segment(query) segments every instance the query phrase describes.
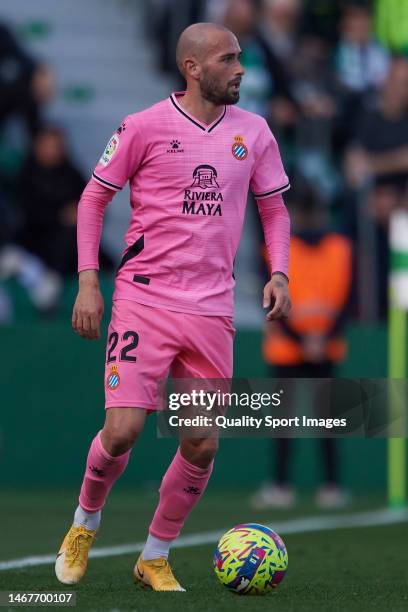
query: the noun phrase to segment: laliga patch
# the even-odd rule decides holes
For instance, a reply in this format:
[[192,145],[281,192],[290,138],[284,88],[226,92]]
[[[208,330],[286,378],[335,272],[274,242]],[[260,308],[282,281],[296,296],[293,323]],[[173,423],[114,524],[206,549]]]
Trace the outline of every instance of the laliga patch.
[[116,132],[111,138],[108,143],[99,161],[102,165],[107,166],[118,149],[119,145],[119,136]]
[[117,389],[120,383],[120,377],[118,371],[118,366],[114,365],[113,364],[110,368],[110,372],[106,380],[106,384],[109,389],[113,390]]
[[232,146],[232,153],[236,160],[244,160],[247,158],[248,154],[248,149],[244,143],[243,138],[240,136],[235,136],[234,138],[235,142]]

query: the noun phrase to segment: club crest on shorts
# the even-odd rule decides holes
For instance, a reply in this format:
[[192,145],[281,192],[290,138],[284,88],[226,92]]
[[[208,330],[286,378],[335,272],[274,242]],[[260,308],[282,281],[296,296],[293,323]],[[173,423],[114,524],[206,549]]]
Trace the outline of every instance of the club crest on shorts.
[[235,142],[232,146],[232,153],[234,157],[238,160],[244,160],[247,158],[248,154],[248,149],[246,145],[244,143],[242,136],[235,136],[234,138]]
[[113,364],[110,368],[110,372],[106,380],[106,384],[109,389],[113,390],[117,389],[120,383],[120,377],[118,371],[118,366]]

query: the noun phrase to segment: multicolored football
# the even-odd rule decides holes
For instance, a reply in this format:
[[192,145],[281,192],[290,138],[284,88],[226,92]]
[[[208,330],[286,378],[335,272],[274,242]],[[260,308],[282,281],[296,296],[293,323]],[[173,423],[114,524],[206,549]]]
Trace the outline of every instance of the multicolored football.
[[288,554],[284,543],[278,534],[267,527],[256,523],[238,524],[225,533],[220,540],[214,554],[214,571],[220,582],[230,590],[238,594],[253,595],[263,595],[273,590],[281,582],[288,568]]

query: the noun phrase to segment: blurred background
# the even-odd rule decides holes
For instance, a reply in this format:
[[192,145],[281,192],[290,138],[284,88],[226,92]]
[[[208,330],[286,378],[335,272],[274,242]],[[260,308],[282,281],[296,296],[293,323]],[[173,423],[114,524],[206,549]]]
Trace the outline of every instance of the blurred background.
[[[177,36],[190,23],[205,20],[221,22],[236,33],[242,48],[245,71],[240,106],[265,116],[278,140],[292,188],[284,197],[293,219],[291,282],[295,310],[286,325],[265,329],[260,297],[268,271],[255,202],[249,199],[244,232],[237,260],[235,376],[247,377],[284,376],[387,377],[388,289],[390,262],[389,227],[393,215],[406,209],[408,202],[408,3],[319,0],[63,0],[1,0],[0,11],[0,341],[1,349],[0,482],[10,507],[17,507],[30,492],[53,489],[68,497],[67,513],[74,507],[86,453],[96,427],[103,425],[103,343],[88,343],[71,332],[70,316],[77,289],[75,211],[82,191],[110,135],[124,116],[142,109],[184,87],[174,61]],[[386,500],[386,440],[343,440],[322,449],[318,440],[299,440],[293,447],[264,440],[224,440],[210,488],[220,498],[234,488],[257,510],[275,506],[272,497],[286,508],[296,504],[297,496],[329,508],[357,502],[359,498]],[[157,439],[152,419],[118,488],[150,492],[153,506],[157,487],[175,443]],[[106,301],[104,327],[106,333],[115,266],[124,247],[123,237],[129,215],[128,190],[117,194],[107,213],[101,252],[101,282]]]

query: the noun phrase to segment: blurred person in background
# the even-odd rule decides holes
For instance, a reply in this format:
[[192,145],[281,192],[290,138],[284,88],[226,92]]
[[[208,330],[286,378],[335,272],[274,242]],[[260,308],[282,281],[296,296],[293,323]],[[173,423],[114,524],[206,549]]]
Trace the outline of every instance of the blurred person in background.
[[408,182],[408,59],[401,57],[397,57],[392,60],[387,78],[377,99],[373,101],[370,108],[361,113],[358,120],[359,127],[353,142],[346,153],[346,175],[349,186],[354,190],[368,189],[367,212],[375,225],[377,237],[378,259],[377,273],[378,283],[378,297],[381,316],[385,317],[387,313],[387,288],[389,251],[388,246],[388,223],[391,212],[398,204]]
[[[312,182],[326,200],[330,201],[334,199],[339,187],[339,181],[332,157],[332,148],[333,126],[338,111],[331,62],[331,46],[334,41],[327,42],[318,30],[304,30],[305,8],[298,0],[264,0],[263,23],[262,29],[271,47],[283,63],[289,76],[291,93],[296,101],[298,113],[294,138],[289,140],[290,147],[288,152],[292,159],[289,165],[293,168],[293,172]],[[322,6],[323,10],[330,11],[328,6]]]
[[354,142],[348,153],[347,175],[351,183],[357,186],[365,181],[368,177],[372,177],[375,185],[390,185],[397,186],[405,183],[408,177],[408,60],[403,57],[397,57],[392,60],[386,80],[378,98],[359,117],[359,128],[356,132]]
[[338,35],[338,24],[341,12],[341,8],[344,4],[344,0],[302,0],[302,23],[301,27],[302,35],[307,37],[311,36],[317,38],[330,47],[336,42]]
[[285,63],[289,63],[296,57],[301,13],[301,4],[300,0],[264,0],[263,5],[262,23],[260,25],[262,31],[276,56]]
[[222,18],[222,24],[233,32],[240,41],[242,52],[241,62],[245,70],[246,76],[241,88],[240,106],[245,109],[257,113],[273,123],[275,128],[281,128],[292,127],[296,121],[297,115],[296,107],[290,89],[290,78],[282,63],[267,40],[260,27],[261,10],[263,5],[261,0],[225,0]]
[[297,46],[297,53],[291,64],[293,84],[292,89],[300,110],[292,162],[295,174],[300,176],[313,185],[320,197],[330,205],[334,203],[340,190],[341,182],[336,162],[336,151],[334,147],[334,136],[338,113],[338,106],[333,76],[331,66],[331,53],[329,48],[323,40],[313,35],[308,34],[301,37]]
[[50,270],[36,257],[16,244],[16,230],[17,216],[6,189],[3,190],[3,182],[0,181],[0,216],[1,220],[0,229],[0,324],[7,324],[13,322],[14,312],[14,305],[7,286],[6,282],[13,278],[26,290],[29,300],[42,315],[49,315],[54,313],[60,299],[62,288],[62,284],[58,274]]
[[16,187],[16,179],[0,172],[0,215],[1,219],[0,230],[0,324],[12,323],[14,315],[14,307],[13,300],[9,293],[8,280],[13,279],[24,288],[30,301],[40,314],[48,316],[56,311],[62,292],[62,282],[59,275],[46,266],[40,259],[18,244],[18,236],[19,214],[13,201],[12,193]]
[[[76,274],[77,264],[76,229],[78,202],[86,184],[84,177],[69,157],[64,134],[60,128],[50,125],[41,128],[34,138],[32,148],[22,168],[18,180],[20,187],[20,202],[23,219],[20,239],[23,246],[32,253],[36,254],[44,264],[64,276]],[[103,253],[103,266],[113,267],[109,257]]]
[[54,85],[52,73],[46,65],[36,62],[20,45],[8,27],[0,22],[0,130],[8,117],[17,116],[21,117],[29,134],[33,135],[39,127],[41,119],[41,107],[50,100],[54,93]]
[[175,59],[175,54],[178,37],[185,28],[193,23],[204,21],[207,0],[150,0],[150,10],[147,17],[150,22],[150,26],[154,41],[157,46],[157,61],[158,67],[161,71],[172,75],[176,85],[179,89],[183,89],[186,83],[179,73]]
[[[336,365],[342,362],[346,355],[346,345],[343,333],[352,282],[352,251],[350,241],[345,237],[330,230],[328,226],[327,212],[316,199],[314,192],[308,186],[300,191],[299,187],[291,194],[294,233],[290,247],[290,276],[292,308],[288,319],[268,323],[265,333],[263,349],[264,357],[270,368],[270,376],[276,378],[331,378],[335,375]],[[280,438],[270,442],[270,481],[263,485],[253,496],[251,501],[254,508],[261,509],[278,507],[285,508],[293,506],[295,502],[295,490],[291,484],[290,461],[293,449],[293,441],[288,438]],[[339,481],[336,441],[332,438],[323,438],[319,440],[322,456],[323,485],[317,491],[316,502],[319,506],[327,508],[338,508],[348,504],[349,496],[341,487]],[[294,394],[286,397],[288,412],[295,413]],[[317,389],[313,400],[317,417],[322,400]]]
[[375,41],[373,33],[372,13],[369,7],[355,2],[348,5],[344,8],[340,22],[340,36],[335,51],[335,62],[334,69],[338,86],[342,120],[340,127],[345,142],[351,138],[357,125],[356,120],[363,107],[365,100],[379,89],[385,80],[387,75],[389,61],[388,52]]

